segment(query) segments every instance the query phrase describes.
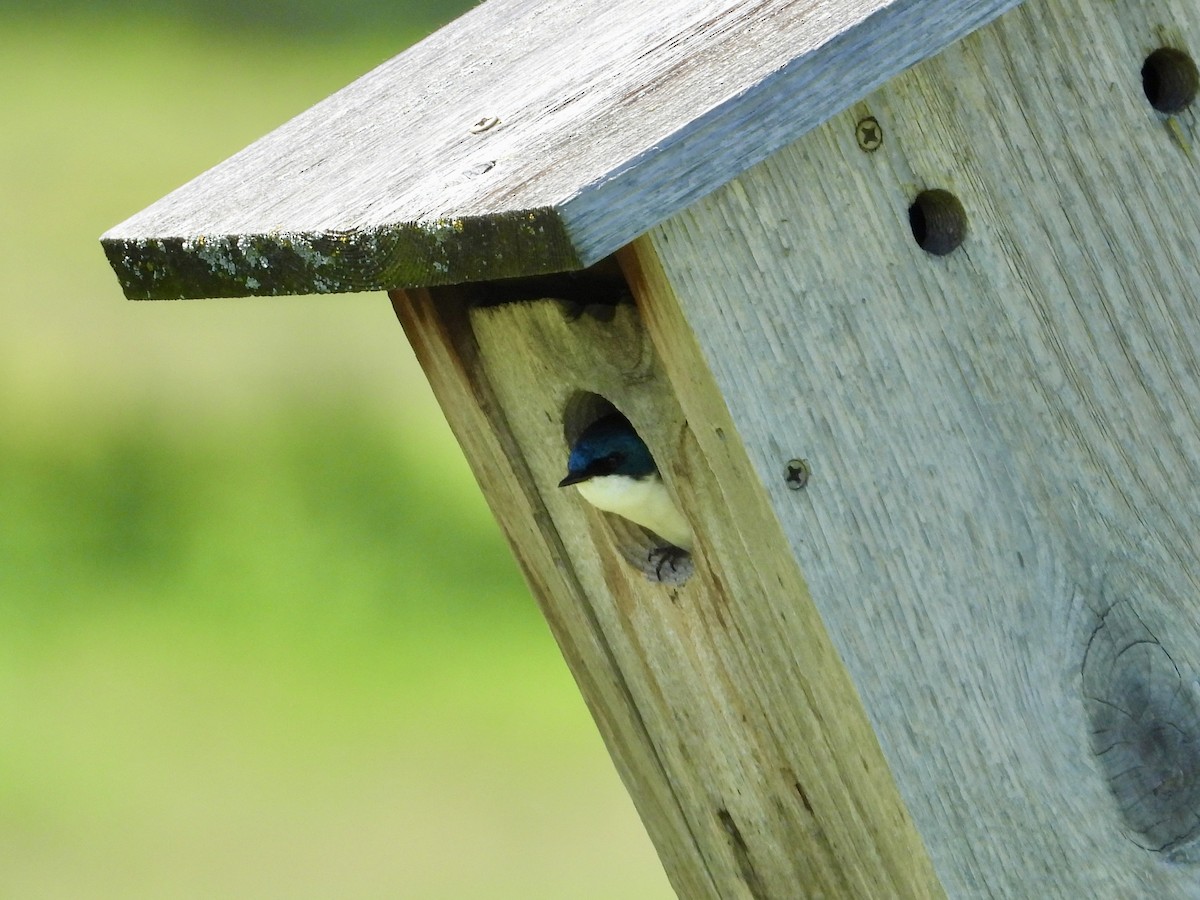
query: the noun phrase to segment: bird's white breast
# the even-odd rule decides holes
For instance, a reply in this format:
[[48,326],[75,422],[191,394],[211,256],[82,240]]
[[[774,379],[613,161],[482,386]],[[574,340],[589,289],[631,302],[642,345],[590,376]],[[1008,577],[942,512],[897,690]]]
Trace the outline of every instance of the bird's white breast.
[[693,548],[693,535],[690,527],[671,499],[660,476],[655,474],[639,479],[621,475],[611,475],[593,478],[577,485],[580,493],[586,500],[599,509],[617,514],[650,530],[679,548],[689,551]]

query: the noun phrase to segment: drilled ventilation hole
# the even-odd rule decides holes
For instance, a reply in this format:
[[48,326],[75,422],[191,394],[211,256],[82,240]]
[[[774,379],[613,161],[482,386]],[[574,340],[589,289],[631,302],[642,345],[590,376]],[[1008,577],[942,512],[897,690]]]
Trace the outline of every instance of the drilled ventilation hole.
[[960,246],[965,237],[967,228],[966,212],[958,198],[946,190],[932,189],[923,191],[916,197],[909,209],[909,221],[913,236],[917,244],[928,253],[940,256],[948,254]]
[[1153,108],[1162,113],[1170,115],[1182,112],[1192,104],[1200,87],[1200,72],[1192,58],[1186,53],[1175,48],[1163,47],[1154,51],[1146,58],[1141,71],[1143,88],[1146,97]]

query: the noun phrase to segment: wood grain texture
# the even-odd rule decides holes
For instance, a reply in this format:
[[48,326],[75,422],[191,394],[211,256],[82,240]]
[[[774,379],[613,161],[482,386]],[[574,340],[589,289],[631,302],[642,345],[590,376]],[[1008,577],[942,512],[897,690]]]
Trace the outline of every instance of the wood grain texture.
[[993,18],[1018,0],[658,0],[604,0],[491,0],[104,235],[101,242],[129,298],[140,299],[318,293],[457,283],[566,270],[592,264],[845,107],[888,79]]
[[[558,303],[542,301],[466,310],[461,289],[394,293],[396,309],[606,741],[678,894],[686,898],[937,897],[942,895],[852,687],[815,613],[792,557],[711,381],[699,371],[688,371],[681,385],[667,379],[634,306],[623,303],[609,321],[565,317]],[[577,417],[583,397],[600,395],[624,411],[646,439],[687,517],[697,525],[693,575],[681,586],[653,582],[627,559],[620,522],[584,503],[575,490],[558,489],[568,451],[564,420]],[[662,280],[640,275],[633,286],[643,300],[660,308],[671,302]],[[703,400],[706,417],[696,423],[686,420],[675,396],[680,388]]]
[[[658,346],[668,378],[678,385],[698,366],[711,369],[831,636],[862,697],[904,798],[949,896],[1028,898],[1199,897],[1195,830],[1200,811],[1196,685],[1200,664],[1200,195],[1195,110],[1167,120],[1149,107],[1141,83],[1142,60],[1161,44],[1200,50],[1200,9],[1189,0],[1137,3],[1033,0],[895,81],[648,234],[636,254],[660,263],[684,313],[679,322],[646,305],[647,329],[658,340],[699,342],[703,360]],[[943,258],[920,251],[909,228],[908,205],[925,188],[946,188],[960,199],[970,220],[964,244]],[[682,390],[679,399],[702,454],[717,448],[704,399]],[[809,459],[813,475],[805,491],[787,490],[782,469],[793,456]],[[856,123],[869,114],[882,128],[883,146],[864,154],[855,139]]]

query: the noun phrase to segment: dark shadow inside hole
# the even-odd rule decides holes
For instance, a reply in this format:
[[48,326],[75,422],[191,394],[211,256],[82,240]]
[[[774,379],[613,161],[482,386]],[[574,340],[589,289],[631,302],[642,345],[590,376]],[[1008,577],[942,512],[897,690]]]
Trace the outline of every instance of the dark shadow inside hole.
[[615,405],[599,394],[583,392],[578,392],[568,400],[564,409],[563,418],[564,439],[568,448],[573,446],[586,427],[609,414],[619,412]]
[[513,303],[557,300],[569,321],[585,316],[611,322],[619,305],[632,303],[632,294],[614,256],[608,256],[586,269],[511,278],[487,280],[460,285],[470,305],[476,307],[489,307]]
[[1185,52],[1169,47],[1163,47],[1154,51],[1146,58],[1141,71],[1143,90],[1148,101],[1155,110],[1168,115],[1178,114],[1188,108],[1194,101],[1200,88],[1200,72],[1192,58]]
[[958,198],[948,191],[941,189],[924,190],[915,198],[908,211],[910,227],[915,241],[920,248],[933,255],[946,255],[959,247],[965,238],[967,227],[967,219],[965,210]]

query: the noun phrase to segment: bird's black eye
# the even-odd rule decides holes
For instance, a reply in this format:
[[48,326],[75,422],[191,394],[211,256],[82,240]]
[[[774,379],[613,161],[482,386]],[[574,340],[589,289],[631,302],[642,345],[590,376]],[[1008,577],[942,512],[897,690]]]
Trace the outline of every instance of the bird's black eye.
[[620,452],[615,452],[609,454],[602,459],[600,467],[605,474],[610,474],[616,471],[625,460],[625,454]]

